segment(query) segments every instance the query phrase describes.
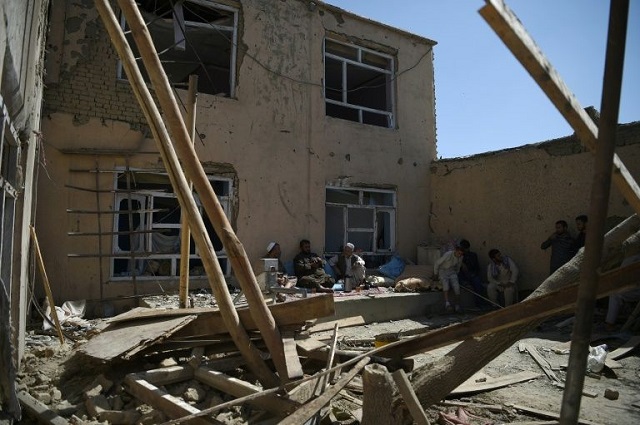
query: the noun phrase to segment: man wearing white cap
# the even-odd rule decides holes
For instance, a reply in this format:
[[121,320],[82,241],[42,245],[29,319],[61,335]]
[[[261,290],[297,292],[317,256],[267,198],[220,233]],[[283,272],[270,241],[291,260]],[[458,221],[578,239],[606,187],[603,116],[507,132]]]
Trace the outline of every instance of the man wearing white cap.
[[297,278],[292,276],[287,276],[285,268],[281,260],[281,248],[279,243],[273,241],[268,243],[267,248],[267,252],[264,258],[273,258],[278,260],[277,275],[277,281],[278,285],[282,286],[287,288],[295,286]]
[[357,286],[363,283],[366,274],[365,261],[359,256],[353,253],[355,246],[351,243],[347,243],[343,248],[342,253],[333,257],[328,261],[336,274],[338,280],[343,280],[347,277],[350,277],[353,281],[353,285]]

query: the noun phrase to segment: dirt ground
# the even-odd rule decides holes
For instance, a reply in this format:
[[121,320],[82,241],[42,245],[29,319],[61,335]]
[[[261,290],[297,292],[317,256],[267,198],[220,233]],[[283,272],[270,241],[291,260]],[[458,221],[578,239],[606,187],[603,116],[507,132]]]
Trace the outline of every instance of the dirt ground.
[[[68,340],[62,346],[54,334],[46,334],[34,329],[27,338],[27,350],[19,375],[19,388],[27,391],[71,423],[101,424],[116,423],[123,418],[100,422],[91,416],[92,408],[86,400],[86,392],[105,380],[113,384],[108,392],[102,391],[111,409],[132,412],[136,423],[154,424],[167,420],[125,392],[121,382],[125,374],[160,367],[182,359],[167,359],[162,363],[133,361],[109,367],[88,363],[76,354],[79,348],[106,324],[104,319],[90,321],[90,327],[66,330],[76,341]],[[560,327],[555,326],[569,316],[563,316],[547,321],[490,363],[480,371],[490,377],[495,378],[523,371],[539,372],[540,376],[532,380],[489,391],[450,396],[447,401],[468,404],[464,409],[473,415],[468,423],[476,424],[528,422],[550,420],[537,414],[529,413],[519,407],[559,413],[564,390],[555,386],[529,354],[518,349],[521,343],[530,344],[549,364],[560,380],[564,380],[569,356],[567,348],[571,330],[570,326]],[[591,396],[583,396],[581,404],[581,419],[601,424],[640,424],[640,347],[618,360],[620,366],[614,370],[607,368],[600,374],[587,374],[584,388]],[[338,329],[339,348],[365,351],[378,334],[403,332],[423,328],[435,329],[475,317],[480,313],[467,312],[462,314],[438,315]],[[184,383],[181,388],[168,389],[177,395],[192,394],[191,404],[204,408],[228,399],[226,395],[211,392],[195,383]],[[221,413],[216,419],[228,424],[259,423],[257,417],[240,407]],[[593,339],[592,345],[606,343],[612,351],[633,336],[628,334],[602,334],[600,339]],[[413,357],[416,369],[438,358],[451,349],[453,345]],[[439,412],[454,413],[457,408],[449,405],[430,406],[426,411],[431,423],[438,423]],[[312,333],[313,338],[330,339],[332,331]],[[359,423],[347,415],[334,423],[353,424]],[[605,390],[613,390],[620,395],[614,400],[605,397]],[[335,400],[336,405],[348,410],[355,405]],[[24,414],[22,424],[38,423]],[[361,394],[353,392],[354,398],[361,398]]]

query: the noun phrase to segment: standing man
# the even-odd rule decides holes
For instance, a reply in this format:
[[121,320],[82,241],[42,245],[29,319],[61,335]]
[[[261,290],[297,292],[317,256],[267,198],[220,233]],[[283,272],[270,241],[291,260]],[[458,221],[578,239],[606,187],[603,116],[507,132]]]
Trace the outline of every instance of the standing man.
[[299,242],[300,252],[294,259],[294,266],[296,275],[298,279],[297,286],[306,288],[315,289],[319,292],[333,292],[332,287],[335,282],[333,278],[325,272],[323,267],[326,262],[315,253],[311,252],[309,240],[304,239]]
[[460,312],[461,308],[459,304],[460,290],[458,275],[462,264],[463,250],[460,246],[456,246],[454,250],[445,253],[434,263],[434,279],[438,279],[439,277],[442,284],[445,301],[445,309],[448,313],[453,310],[449,301],[449,296],[448,294],[450,287],[454,292],[455,312]]
[[552,274],[559,268],[571,259],[574,255],[574,240],[568,231],[568,225],[566,221],[562,220],[558,220],[555,224],[555,232],[550,235],[541,245],[541,249],[545,250],[551,246],[550,269],[550,274]]
[[365,261],[359,256],[353,253],[355,246],[351,243],[347,243],[343,248],[342,253],[333,257],[329,260],[329,264],[333,269],[336,275],[337,279],[344,279],[347,277],[353,278],[353,283],[356,287],[364,282],[366,272],[365,265]]
[[482,297],[484,290],[481,276],[480,267],[477,255],[475,252],[470,251],[470,243],[467,239],[462,239],[459,244],[463,251],[462,264],[458,277],[460,284],[470,286],[476,295],[474,296],[476,307],[481,307],[482,303]]
[[586,230],[588,219],[587,215],[580,215],[575,218],[576,227],[578,234],[574,240],[574,249],[576,254],[585,244],[586,234]]
[[489,284],[487,288],[488,297],[494,304],[498,304],[498,292],[503,292],[504,296],[504,303],[505,307],[512,305],[515,299],[516,291],[516,284],[519,273],[518,267],[513,260],[507,256],[503,256],[499,250],[495,249],[490,249],[489,254],[490,262],[487,268],[487,276]]

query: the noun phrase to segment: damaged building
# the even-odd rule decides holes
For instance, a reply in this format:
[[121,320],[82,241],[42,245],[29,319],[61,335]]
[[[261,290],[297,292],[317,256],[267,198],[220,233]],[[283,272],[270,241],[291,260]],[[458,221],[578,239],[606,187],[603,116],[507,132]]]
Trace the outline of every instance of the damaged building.
[[[227,246],[206,211],[203,193],[193,195],[226,285],[247,291],[232,261],[246,253],[257,275],[268,242],[278,241],[285,260],[295,257],[300,239],[310,239],[312,250],[327,258],[338,253],[348,241],[354,244],[372,272],[395,255],[431,274],[434,256],[443,247],[462,238],[469,239],[485,271],[490,248],[498,248],[516,260],[522,272],[518,287],[521,301],[529,294],[542,298],[529,311],[500,310],[493,321],[480,319],[429,334],[427,328],[395,333],[395,339],[370,341],[382,355],[372,362],[412,370],[412,355],[463,340],[458,355],[467,362],[455,375],[443,365],[442,378],[430,376],[425,365],[412,385],[423,406],[435,403],[477,371],[474,355],[483,351],[498,354],[537,324],[522,315],[530,313],[536,321],[549,316],[543,298],[556,282],[548,277],[548,254],[539,247],[559,218],[572,223],[575,216],[587,212],[594,159],[577,133],[565,138],[462,158],[437,159],[434,41],[376,22],[321,2],[301,0],[145,0],[136,2],[185,120],[193,123],[193,147],[210,188],[243,248]],[[240,346],[230,333],[225,310],[167,314],[167,323],[154,323],[154,336],[136,345],[147,334],[128,329],[160,313],[133,310],[145,296],[178,294],[181,275],[188,274],[189,288],[206,290],[214,279],[207,275],[206,254],[190,239],[186,262],[182,250],[185,215],[169,168],[121,58],[93,0],[11,0],[0,4],[0,52],[2,125],[2,236],[0,247],[2,369],[10,372],[0,380],[0,406],[10,417],[20,407],[15,397],[15,375],[25,350],[28,316],[49,295],[59,304],[69,300],[86,300],[87,317],[118,316],[111,321],[112,334],[102,333],[85,352],[102,360],[125,359],[186,342],[178,337],[220,338],[227,352]],[[317,320],[325,333],[349,315],[359,318],[351,324],[396,320],[409,315],[442,312],[441,292],[403,294],[406,298],[361,297],[377,305],[375,314],[365,314],[355,302],[341,311],[331,296],[306,297],[302,300],[265,306],[283,353],[275,353],[250,303],[239,308],[239,322],[274,362],[279,377],[300,378],[303,370],[297,355],[333,366],[329,343],[295,341],[292,335],[307,332]],[[640,175],[640,122],[617,125],[616,151],[632,176]],[[131,27],[115,0],[109,2],[152,95],[158,98]],[[611,192],[606,230],[624,221],[636,208],[626,194]],[[282,397],[273,391],[262,403],[275,416],[303,412],[306,402]],[[138,398],[149,396],[149,383],[171,381],[162,370],[127,377]],[[355,364],[353,376],[365,369],[369,356],[341,351],[336,358]],[[180,379],[207,374],[198,364],[178,366]],[[176,403],[165,419],[203,413]],[[255,397],[263,388],[244,386],[239,393]],[[494,337],[476,345],[472,337],[491,332]],[[578,263],[558,286],[573,283]],[[606,291],[614,292],[616,275],[608,277]],[[598,123],[598,112],[588,107],[589,116]],[[284,366],[276,362],[288,347]],[[608,251],[610,262],[621,260]]]

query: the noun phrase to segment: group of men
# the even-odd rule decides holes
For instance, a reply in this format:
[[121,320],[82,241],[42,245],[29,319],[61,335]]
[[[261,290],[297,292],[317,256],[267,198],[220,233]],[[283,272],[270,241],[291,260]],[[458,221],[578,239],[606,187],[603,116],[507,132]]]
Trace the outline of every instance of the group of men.
[[[311,250],[310,240],[304,239],[299,242],[300,252],[294,257],[293,262],[295,277],[288,276],[281,260],[281,248],[277,242],[270,242],[267,246],[267,252],[264,258],[278,258],[278,270],[277,283],[284,287],[296,286],[309,289],[318,292],[332,293],[336,279],[325,270],[326,260]],[[328,263],[333,270],[337,279],[344,281],[350,278],[356,286],[364,282],[366,271],[365,262],[361,257],[354,253],[356,247],[351,243],[346,243],[343,248],[341,253],[332,257]]]
[[[436,262],[434,266],[434,278],[439,279],[443,287],[445,302],[445,310],[450,311],[460,311],[459,299],[460,295],[460,283],[470,286],[475,295],[476,306],[481,307],[483,303],[484,286],[477,255],[470,250],[470,242],[464,239],[451,251],[445,252]],[[488,253],[490,261],[487,267],[486,276],[487,285],[486,290],[488,300],[494,305],[499,305],[499,295],[502,295],[504,306],[511,306],[517,299],[517,282],[519,271],[517,264],[508,256],[502,254],[499,249],[493,248]],[[555,223],[555,231],[541,244],[541,249],[552,248],[550,263],[550,274],[554,273],[557,269],[570,260],[584,245],[588,219],[586,215],[579,215],[575,220],[578,233],[576,237],[572,237],[568,230],[568,225],[566,221],[560,220]],[[449,298],[449,290],[453,290],[453,307]]]
[[[476,305],[481,308],[483,300],[484,287],[477,254],[470,250],[470,241],[463,239],[454,249],[443,254],[434,264],[434,279],[439,279],[442,284],[445,302],[445,310],[460,312],[460,283],[470,285],[475,295]],[[490,262],[487,267],[487,296],[493,304],[498,305],[498,294],[503,293],[505,306],[509,306],[514,302],[516,293],[516,283],[519,272],[518,267],[512,259],[494,248],[489,251]],[[449,290],[453,290],[454,306],[449,300]]]

